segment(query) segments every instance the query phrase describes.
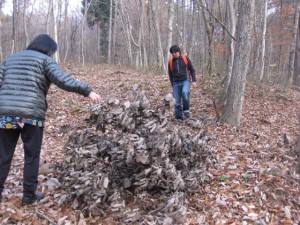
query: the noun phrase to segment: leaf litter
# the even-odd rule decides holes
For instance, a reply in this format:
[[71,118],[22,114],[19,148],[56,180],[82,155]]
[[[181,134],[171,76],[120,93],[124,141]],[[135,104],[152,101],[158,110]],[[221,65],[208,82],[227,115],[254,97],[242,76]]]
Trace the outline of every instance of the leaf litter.
[[[109,178],[100,178],[103,171],[98,174],[102,189],[110,189],[107,198],[101,199],[103,207],[96,199],[95,203],[102,213],[95,215],[81,206],[88,206],[88,199],[76,199],[76,195],[70,195],[70,189],[66,189],[62,179],[62,165],[68,160],[73,160],[76,151],[70,152],[64,150],[75,143],[69,142],[69,131],[80,130],[90,114],[90,104],[88,100],[78,95],[64,92],[53,86],[49,90],[48,102],[49,104],[41,162],[49,165],[39,177],[39,191],[46,192],[47,198],[31,207],[20,207],[20,199],[22,195],[22,180],[23,158],[22,142],[18,144],[9,176],[5,185],[4,198],[0,205],[0,224],[120,224],[120,220],[124,224],[173,224],[205,224],[297,224],[300,220],[299,175],[295,173],[295,164],[297,159],[296,144],[298,133],[299,92],[291,89],[286,98],[277,98],[278,87],[265,87],[265,93],[248,83],[243,111],[243,122],[241,126],[220,125],[217,121],[209,88],[210,83],[205,80],[191,94],[191,109],[194,121],[200,121],[200,126],[211,136],[206,148],[215,147],[213,159],[217,161],[206,169],[206,177],[195,192],[188,188],[178,191],[171,187],[154,191],[145,190],[142,178],[135,186],[133,181],[123,179],[122,191],[109,188],[112,183]],[[138,84],[140,90],[144,90],[152,110],[158,112],[164,105],[163,97],[172,91],[167,77],[150,74],[143,74],[133,70],[124,70],[121,74],[119,68],[104,65],[82,68],[66,65],[65,69],[78,79],[91,83],[94,89],[101,94],[106,102],[118,99],[122,102],[131,102],[129,94],[134,84]],[[199,130],[187,123],[181,128],[176,123],[171,109],[164,114],[168,121],[167,125],[175,130],[184,129],[191,136],[196,136]],[[88,186],[94,181],[88,173],[79,180],[78,190],[84,184]],[[92,135],[97,135],[101,129],[91,128]],[[116,132],[115,136],[124,134],[124,141],[130,133]],[[140,157],[139,163],[148,163],[147,159]],[[151,173],[147,169],[143,171],[150,179]],[[131,186],[142,187],[135,193]],[[94,154],[90,151],[86,156],[90,158]],[[182,221],[177,215],[184,215]],[[112,133],[112,128],[106,127]]]

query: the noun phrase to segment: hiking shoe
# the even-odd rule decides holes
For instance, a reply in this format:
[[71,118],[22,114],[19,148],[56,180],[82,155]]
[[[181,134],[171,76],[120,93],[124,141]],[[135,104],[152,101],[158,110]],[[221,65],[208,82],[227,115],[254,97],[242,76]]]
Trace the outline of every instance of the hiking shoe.
[[45,197],[46,196],[42,193],[40,193],[34,194],[36,193],[29,193],[31,194],[27,194],[23,196],[21,203],[22,206],[26,205],[30,205],[34,203],[35,201],[39,201]]
[[189,111],[184,111],[183,113],[186,119],[187,117],[187,119],[191,118],[191,112]]
[[183,120],[181,119],[177,119],[178,126],[179,124],[180,126],[183,122]]

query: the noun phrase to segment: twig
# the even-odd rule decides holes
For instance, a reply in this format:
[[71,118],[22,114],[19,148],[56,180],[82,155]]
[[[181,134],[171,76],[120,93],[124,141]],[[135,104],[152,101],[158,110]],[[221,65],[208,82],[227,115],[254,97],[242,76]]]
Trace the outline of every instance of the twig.
[[221,25],[226,31],[233,40],[236,41],[236,40],[233,36],[228,30],[224,24],[219,20],[206,8],[199,4],[197,4],[197,5],[206,11],[220,24],[221,24]]
[[42,218],[48,220],[50,224],[57,225],[58,223],[54,221],[42,213],[40,212],[36,209],[36,214]]

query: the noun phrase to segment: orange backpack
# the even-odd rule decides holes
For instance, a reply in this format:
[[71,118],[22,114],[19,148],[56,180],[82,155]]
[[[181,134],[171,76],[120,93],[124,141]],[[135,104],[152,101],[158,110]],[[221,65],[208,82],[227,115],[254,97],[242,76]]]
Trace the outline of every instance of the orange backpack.
[[[188,71],[189,77],[191,80],[191,75],[189,70],[188,69],[188,60],[186,56],[187,55],[181,55],[182,58],[186,66],[187,71]],[[169,63],[170,69],[170,70],[173,74],[173,59],[174,58],[170,59]]]

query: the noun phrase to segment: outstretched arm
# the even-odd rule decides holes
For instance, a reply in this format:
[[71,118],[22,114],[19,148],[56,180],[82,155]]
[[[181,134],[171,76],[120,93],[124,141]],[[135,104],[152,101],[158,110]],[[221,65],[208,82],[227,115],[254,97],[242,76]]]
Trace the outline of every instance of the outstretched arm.
[[100,95],[92,91],[91,91],[89,95],[88,96],[93,102],[95,104],[101,104],[102,103],[102,99]]

